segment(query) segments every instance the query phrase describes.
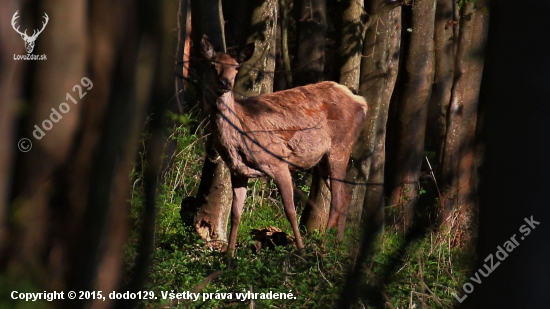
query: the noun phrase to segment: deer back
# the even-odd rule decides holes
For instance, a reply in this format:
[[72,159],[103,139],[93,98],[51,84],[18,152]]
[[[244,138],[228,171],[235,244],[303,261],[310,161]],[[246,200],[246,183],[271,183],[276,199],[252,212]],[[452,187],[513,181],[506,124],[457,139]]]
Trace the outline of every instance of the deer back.
[[367,107],[365,101],[362,97],[353,95],[349,89],[334,82],[324,82],[263,95],[243,100],[237,100],[234,107],[243,132],[252,138],[265,148],[263,154],[260,146],[248,142],[245,147],[254,153],[254,160],[258,162],[268,161],[273,154],[287,160],[292,164],[302,168],[309,168],[313,166],[334,146],[347,149],[351,148],[364,121]]

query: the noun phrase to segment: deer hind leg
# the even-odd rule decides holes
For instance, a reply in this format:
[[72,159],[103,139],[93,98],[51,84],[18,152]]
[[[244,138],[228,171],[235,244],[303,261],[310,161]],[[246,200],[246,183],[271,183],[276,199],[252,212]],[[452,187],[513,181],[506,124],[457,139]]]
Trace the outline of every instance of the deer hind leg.
[[345,225],[347,214],[347,204],[349,201],[349,194],[346,189],[344,179],[345,179],[347,164],[347,160],[343,160],[341,157],[337,157],[332,154],[328,158],[328,162],[330,174],[330,178],[331,204],[327,229],[330,229],[337,226],[338,228],[338,236],[341,240],[343,238]]
[[246,196],[246,190],[248,179],[245,177],[232,176],[231,183],[232,181],[233,197],[231,215],[231,225],[229,241],[227,252],[233,258],[235,249],[238,230]]
[[295,207],[293,199],[293,187],[291,175],[287,165],[283,165],[281,166],[277,166],[272,169],[272,175],[270,175],[274,180],[281,194],[283,201],[286,216],[290,223],[296,240],[297,247],[301,250],[304,248],[303,244],[298,227]]

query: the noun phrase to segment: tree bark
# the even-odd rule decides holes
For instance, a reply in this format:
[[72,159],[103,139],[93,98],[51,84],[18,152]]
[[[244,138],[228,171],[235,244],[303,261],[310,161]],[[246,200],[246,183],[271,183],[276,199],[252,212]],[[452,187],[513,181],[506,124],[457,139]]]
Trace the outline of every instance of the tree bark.
[[[208,136],[206,144],[206,156],[202,171],[201,181],[199,186],[197,195],[192,208],[195,208],[193,225],[199,236],[206,242],[210,243],[215,246],[222,246],[217,242],[227,242],[227,223],[231,206],[232,197],[230,173],[228,168],[214,149],[212,143],[212,138]],[[181,207],[186,207],[184,199]]]
[[325,181],[326,175],[321,175],[319,168],[315,167],[312,176],[310,193],[307,204],[305,206],[300,219],[300,226],[304,226],[307,232],[312,232],[316,230],[324,231],[328,222],[328,217],[330,209],[331,199],[331,193]]
[[[338,2],[338,10],[342,12],[342,17],[336,22],[340,26],[339,30],[340,32],[337,38],[339,47],[336,53],[336,63],[339,63],[339,68],[335,70],[337,77],[339,83],[348,87],[356,95],[359,91],[360,73],[362,58],[363,42],[365,38],[365,29],[368,28],[372,20],[373,15],[367,16],[364,10],[362,1],[348,0]],[[347,221],[353,223],[355,228],[358,225],[361,217],[360,213],[362,208],[360,204],[350,203],[348,210]],[[351,191],[351,199],[357,198],[357,192],[353,189],[359,189],[355,186],[346,185],[347,189]],[[325,191],[329,201],[331,196],[328,188],[324,182],[321,191]]]
[[[366,123],[352,154],[352,159],[348,166],[347,181],[360,183],[353,187],[350,208],[362,209],[362,214],[358,215],[361,233],[361,241],[356,251],[354,263],[348,275],[338,304],[338,308],[348,308],[355,302],[360,292],[357,282],[361,280],[367,257],[372,251],[374,240],[383,227],[384,213],[384,178],[386,127],[390,102],[396,81],[399,65],[401,38],[401,8],[395,8],[395,3],[387,6],[379,1],[370,1],[365,3],[365,7],[370,14],[364,41],[361,65],[361,75],[359,87],[359,93],[365,97],[369,106]],[[366,186],[359,185],[366,182]]]
[[[11,271],[2,275],[16,287],[24,286],[40,290],[62,290],[68,287],[83,291],[96,289],[113,291],[119,288],[122,267],[123,245],[126,240],[128,209],[128,179],[140,135],[139,130],[148,103],[152,102],[153,123],[162,124],[163,110],[173,92],[167,89],[173,79],[170,73],[171,59],[161,56],[168,54],[167,41],[160,41],[169,30],[160,28],[162,16],[157,15],[160,4],[138,5],[132,2],[95,1],[89,7],[85,1],[57,1],[35,6],[41,17],[45,10],[51,19],[36,48],[36,53],[44,53],[50,59],[32,64],[33,70],[21,72],[28,82],[27,93],[7,92],[9,104],[16,98],[31,105],[29,116],[24,117],[23,135],[32,136],[33,124],[42,125],[43,120],[52,118],[52,108],[62,112],[53,126],[42,139],[33,139],[34,147],[20,158],[11,182],[12,193],[9,202],[12,206],[8,228],[10,243],[0,249],[0,262],[4,270],[8,264]],[[144,216],[143,250],[139,250],[141,274],[146,273],[154,236],[156,184],[161,147],[149,147],[149,153],[158,160],[149,161],[147,207]],[[101,308],[112,307],[114,301],[71,300],[67,302],[60,301],[57,306],[61,308]],[[0,75],[0,87],[4,87],[5,77],[11,78],[15,88],[20,76],[6,73],[3,66]],[[163,131],[159,124],[153,134],[158,142]],[[60,103],[64,101],[71,107],[64,113]],[[52,16],[67,16],[66,24]],[[140,280],[135,287],[139,289],[144,280]],[[80,95],[75,85],[82,87]],[[72,101],[66,94],[71,95],[77,102]]]
[[297,2],[299,10],[299,18],[297,21],[297,32],[296,55],[293,74],[293,78],[295,82],[295,86],[299,86],[319,82],[323,80],[324,65],[325,59],[325,36],[327,27],[326,10],[326,0],[301,0]]
[[[300,86],[319,82],[323,80],[325,59],[325,38],[327,26],[326,7],[326,0],[302,0],[297,2],[299,9],[299,13],[297,16],[297,30],[296,57],[293,74],[294,86]],[[301,216],[300,221],[300,225],[305,227],[308,232],[316,230],[324,230],[328,220],[328,215],[330,207],[330,192],[324,180],[325,175],[319,175],[319,168],[314,168],[311,178],[311,185],[310,194]],[[294,200],[299,200],[297,194]]]
[[359,83],[359,71],[361,60],[361,52],[363,48],[364,28],[364,24],[363,19],[367,16],[363,11],[363,5],[362,1],[348,0],[339,1],[339,9],[342,13],[341,19],[336,23],[339,24],[341,31],[338,38],[337,43],[338,48],[336,57],[339,64],[339,69],[335,70],[339,83],[344,85],[351,89],[353,93],[358,93]]
[[[448,126],[441,169],[442,178],[444,182],[444,191],[441,203],[441,223],[450,228],[457,229],[453,234],[458,237],[468,226],[472,221],[473,213],[471,195],[472,189],[470,183],[474,166],[474,144],[477,116],[478,98],[483,68],[483,59],[480,53],[484,45],[487,28],[487,14],[481,9],[477,9],[473,3],[467,3],[461,13],[459,40],[456,62],[455,76],[449,113]],[[450,220],[454,218],[459,220]]]
[[[367,29],[364,42],[359,93],[365,97],[369,105],[369,110],[367,114],[367,121],[352,154],[352,157],[348,166],[347,181],[358,184],[351,187],[350,216],[353,210],[360,212],[354,215],[359,218],[373,218],[379,231],[383,225],[383,208],[378,207],[385,204],[379,202],[383,199],[385,152],[386,126],[390,101],[396,81],[399,64],[399,60],[401,33],[401,8],[397,8],[373,17],[374,23]],[[352,221],[358,224],[360,220]]]
[[389,195],[390,206],[395,210],[392,223],[399,231],[404,232],[412,225],[414,209],[418,196],[418,182],[423,155],[428,103],[432,85],[434,71],[433,66],[433,42],[435,11],[435,0],[414,1],[412,8],[412,30],[409,49],[404,71],[406,82],[403,93],[398,103],[399,107],[396,125],[396,148],[395,157],[392,163],[397,167],[392,179],[392,190]]
[[[400,34],[401,9],[397,17],[398,22],[390,17],[390,12],[396,6],[381,6],[379,1],[370,1],[365,3],[365,7],[371,13],[367,16],[365,24],[365,34],[361,62],[361,72],[359,88],[359,94],[365,97],[369,106],[366,123],[354,148],[347,170],[346,180],[354,185],[348,185],[350,196],[349,214],[350,218],[349,222],[353,225],[352,229],[356,229],[360,224],[364,210],[364,203],[365,193],[372,184],[367,184],[373,156],[381,153],[382,174],[383,176],[385,133],[386,123],[389,103],[392,95],[399,64]],[[382,137],[381,145],[377,140],[378,137]],[[376,144],[379,149],[374,153]],[[378,184],[384,184],[382,179]],[[377,132],[382,135],[377,136]]]
[[178,12],[178,42],[176,52],[176,64],[175,62],[176,74],[175,84],[176,90],[176,96],[178,104],[179,114],[183,114],[185,96],[184,96],[186,84],[186,80],[188,77],[190,61],[191,37],[191,13],[190,0],[180,0]]
[[[13,61],[13,54],[20,54],[24,53],[24,45],[22,40],[17,36],[12,35],[13,30],[10,24],[3,22],[0,26],[0,45],[4,47],[0,51],[0,149],[4,150],[11,149],[15,142],[16,137],[14,133],[16,126],[16,99],[21,95],[20,91],[23,80],[23,73],[26,61]],[[9,239],[8,227],[9,209],[9,203],[8,203],[10,192],[12,171],[16,155],[11,151],[0,151],[0,253],[4,251]],[[3,10],[0,14],[0,19],[5,20],[10,20],[14,13],[21,10],[19,3],[12,1],[0,1]],[[22,145],[24,150],[30,145],[26,142]]]
[[[182,213],[189,212],[194,216],[193,225],[199,236],[210,245],[222,247],[221,243],[227,242],[227,222],[231,205],[232,195],[229,170],[214,149],[211,135],[206,138],[206,147],[205,162],[203,166],[201,180],[196,197],[191,204],[187,204],[185,198],[182,204]],[[194,55],[200,60],[200,41],[204,33],[208,35],[216,51],[223,51],[222,27],[218,0],[208,0],[206,1],[191,1]],[[201,83],[203,97],[202,116],[206,118],[214,112],[213,108],[217,96],[212,90],[210,85],[212,78],[209,66],[202,61],[194,63],[198,78]],[[213,121],[206,129],[207,133],[213,133]]]
[[284,69],[284,73],[286,85],[286,88],[292,88],[294,83],[292,77],[291,65],[289,43],[289,38],[288,34],[289,30],[289,24],[288,7],[287,0],[280,0],[280,9],[281,23],[280,27],[281,31],[281,57]]
[[249,0],[247,3],[248,7],[252,12],[245,43],[254,43],[255,47],[253,55],[247,63],[240,68],[238,75],[234,91],[237,97],[246,97],[255,96],[260,94],[273,92],[273,82],[275,66],[277,16],[278,6],[276,0],[268,0],[264,1],[256,0]]
[[[428,147],[437,149],[436,159],[442,155],[447,123],[447,114],[451,96],[451,91],[453,83],[454,67],[454,58],[453,49],[454,41],[458,39],[454,37],[454,28],[459,26],[454,24],[453,4],[453,0],[437,0],[435,27],[434,35],[435,65],[434,83],[432,89],[432,94],[429,105],[427,132],[426,142]],[[441,162],[438,158],[436,162]]]
[[[8,229],[3,229],[2,233],[10,233],[4,246],[5,251],[0,252],[0,268],[5,267],[5,263],[9,261],[11,267],[20,271],[9,274],[15,279],[25,275],[21,273],[44,271],[48,275],[52,275],[51,288],[55,289],[62,284],[64,275],[62,262],[58,260],[44,261],[35,259],[40,256],[49,256],[50,251],[66,257],[68,250],[52,250],[52,243],[58,244],[64,242],[66,234],[60,233],[53,223],[58,219],[58,204],[51,203],[52,195],[51,190],[56,187],[55,171],[61,167],[70,156],[70,150],[74,146],[73,139],[79,120],[79,111],[82,106],[71,105],[69,111],[62,116],[41,139],[33,138],[34,125],[41,126],[44,120],[49,119],[53,108],[59,111],[59,105],[66,97],[66,93],[74,94],[70,89],[76,84],[80,84],[81,78],[87,75],[85,68],[86,58],[85,13],[86,7],[83,1],[60,1],[37,6],[38,16],[44,16],[44,10],[51,16],[64,10],[68,17],[67,21],[73,25],[68,31],[62,23],[49,21],[48,28],[40,37],[33,51],[37,54],[56,55],[55,58],[33,64],[34,70],[21,72],[27,86],[24,93],[11,92],[16,98],[29,105],[29,116],[25,117],[23,135],[32,141],[33,147],[27,153],[17,152],[18,158],[11,182],[11,196],[7,202],[12,205],[7,215],[11,217]],[[16,86],[18,74],[13,72],[14,86]],[[20,15],[29,16],[28,11],[19,11]],[[20,214],[17,220],[12,217],[16,214]],[[66,38],[59,42],[60,37]],[[67,212],[72,213],[74,208]]]

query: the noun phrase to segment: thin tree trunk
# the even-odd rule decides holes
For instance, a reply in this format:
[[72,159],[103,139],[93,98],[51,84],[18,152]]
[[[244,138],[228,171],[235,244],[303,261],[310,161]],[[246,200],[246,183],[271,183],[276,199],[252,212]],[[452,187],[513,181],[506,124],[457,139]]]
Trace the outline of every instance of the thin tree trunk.
[[288,44],[289,38],[288,39],[289,18],[287,12],[288,8],[286,0],[281,0],[280,3],[281,27],[281,52],[283,65],[284,69],[284,73],[286,84],[286,88],[292,88],[293,84],[291,66],[289,52],[289,48]]
[[[323,81],[325,58],[325,38],[327,26],[326,9],[326,0],[302,0],[297,2],[299,14],[297,16],[297,27],[296,60],[294,66],[293,76],[294,86],[299,86]],[[324,230],[328,220],[328,215],[330,207],[330,192],[323,178],[327,177],[327,175],[319,175],[319,168],[314,168],[312,176],[310,194],[301,216],[300,221],[300,225],[305,227],[308,232],[316,230]],[[298,200],[297,194],[295,199]]]
[[178,15],[178,42],[176,52],[176,96],[178,104],[179,113],[183,115],[184,102],[185,98],[184,95],[186,83],[187,77],[188,79],[191,41],[191,13],[190,0],[180,0]]
[[327,25],[326,14],[326,0],[302,0],[295,2],[298,6],[299,16],[297,22],[297,32],[296,55],[293,74],[293,79],[295,82],[295,86],[299,86],[319,82],[323,80],[325,53],[325,37]]
[[[105,211],[104,227],[99,242],[107,244],[97,258],[97,267],[93,284],[97,289],[114,291],[119,289],[122,276],[124,250],[122,249],[127,240],[129,208],[128,202],[130,187],[127,179],[134,165],[135,155],[140,135],[139,131],[144,120],[154,68],[159,67],[155,62],[157,44],[145,39],[140,50],[136,52],[137,39],[135,30],[125,29],[124,24],[131,24],[135,22],[135,7],[104,1],[97,2],[91,7],[90,28],[93,34],[90,45],[106,52],[90,52],[95,73],[90,78],[96,80],[100,79],[106,82],[98,85],[97,94],[90,98],[90,108],[82,122],[84,135],[89,134],[95,138],[84,138],[89,144],[81,148],[118,147],[120,154],[116,161],[111,180],[107,179],[101,180],[107,183],[112,182],[107,210],[98,209],[94,211]],[[96,159],[109,166],[110,162],[93,157],[98,151],[92,151],[91,156],[80,149],[75,161],[71,162],[72,167],[66,169],[63,181],[90,187],[90,191],[80,186],[70,191],[70,202],[91,205],[84,213],[88,214],[94,212],[89,208],[96,208],[93,203],[101,200],[88,196],[78,197],[78,193],[84,191],[93,195],[94,188],[88,183],[75,181],[74,173],[81,177],[85,174],[88,181],[98,175],[92,164]],[[106,60],[115,58],[120,52],[132,58],[138,54],[137,61],[141,64],[136,72],[130,68],[137,63],[128,62],[124,70],[117,70],[115,61]],[[116,131],[122,131],[119,135],[114,133],[113,141],[124,135],[124,141],[116,146],[111,141],[107,147],[102,130],[108,130],[118,121]],[[104,301],[95,300],[85,307],[96,309],[115,307],[116,300],[108,299]],[[148,261],[153,245],[150,243],[138,252],[141,260]],[[105,12],[122,11],[127,12],[127,16],[120,21],[114,14],[107,23]],[[118,81],[130,79],[133,73],[141,78],[135,79],[136,83],[130,86],[117,84]],[[85,214],[82,218],[83,224],[91,225],[97,214],[90,218]],[[153,222],[153,227],[149,234],[154,234],[154,211],[152,217],[144,218],[143,224]],[[112,98],[120,95],[127,98],[130,104]],[[81,278],[68,276],[68,280],[75,282]],[[75,251],[80,251],[77,238],[74,245]],[[113,118],[97,116],[101,113],[112,115]],[[113,105],[119,107],[109,110],[109,101]],[[81,259],[77,252],[72,255],[77,259]],[[73,267],[82,267],[81,264],[75,263]],[[105,30],[105,24],[110,25],[109,30]],[[106,101],[105,106],[97,101]],[[148,235],[139,240],[143,243],[144,238],[152,235]],[[107,45],[111,46],[108,50],[104,49]],[[104,36],[105,31],[111,35]],[[149,162],[149,166],[156,163]],[[97,122],[100,118],[101,124]],[[109,241],[105,242],[106,237]]]
[[[434,83],[430,100],[426,141],[428,145],[437,150],[436,159],[442,155],[447,123],[447,114],[451,96],[451,90],[453,82],[454,68],[454,58],[453,49],[454,41],[458,39],[454,37],[454,29],[459,26],[454,24],[453,4],[453,0],[437,0],[435,28],[434,34],[435,66]],[[438,158],[436,162],[441,162]]]
[[[361,224],[361,240],[353,266],[349,273],[338,304],[338,308],[349,308],[351,304],[355,303],[360,290],[357,283],[361,278],[367,257],[372,251],[375,238],[383,227],[384,213],[384,176],[385,154],[386,123],[390,101],[397,77],[399,62],[401,35],[401,8],[387,7],[379,8],[379,13],[371,17],[373,21],[365,34],[359,91],[366,98],[369,105],[369,111],[367,115],[367,122],[360,140],[368,150],[362,150],[363,154],[371,154],[362,159],[359,168],[348,168],[348,177],[354,169],[365,176],[368,180],[366,188],[363,192],[364,197],[355,201],[364,203]],[[355,154],[362,151],[359,143],[354,150]],[[374,2],[366,5],[373,6]],[[355,191],[360,188],[356,186]]]
[[[441,213],[442,219],[447,218],[456,202],[455,198],[457,193],[456,180],[460,155],[460,133],[463,110],[463,90],[468,78],[468,67],[469,63],[468,59],[470,51],[474,19],[470,18],[461,18],[457,52],[455,60],[455,72],[451,100],[449,107],[446,135],[444,142],[440,165],[440,169],[439,173],[442,181],[443,195],[441,203],[442,208]],[[466,15],[474,13],[474,5],[471,3],[464,6],[460,15]]]
[[[471,206],[472,212],[473,212],[472,225],[477,233],[479,227],[479,206],[480,200],[479,196],[480,174],[479,170],[484,160],[484,153],[485,145],[480,137],[482,133],[484,120],[484,115],[486,104],[481,98],[481,86],[478,104],[476,121],[475,122],[474,145],[473,143],[472,174],[470,180],[470,192],[468,202]],[[489,35],[489,22],[490,16],[484,16],[481,23],[477,24],[476,25],[475,33],[481,33],[474,38],[475,45],[482,44],[483,46],[483,51],[477,51],[474,53],[483,55],[483,60],[484,72],[485,70],[485,60],[487,40]],[[478,9],[482,10],[482,14],[488,15],[486,1],[482,1],[478,8]],[[484,40],[481,44],[478,40]],[[483,81],[483,76],[481,81]]]
[[[45,271],[46,276],[52,275],[50,289],[60,288],[63,283],[64,267],[62,261],[53,259],[48,262],[34,260],[40,256],[50,256],[51,243],[58,244],[65,240],[66,231],[60,233],[56,225],[60,215],[58,211],[60,207],[55,203],[50,203],[52,196],[51,190],[56,187],[55,172],[69,158],[79,119],[80,106],[70,103],[70,110],[62,115],[63,119],[53,116],[58,120],[42,138],[38,139],[33,136],[34,125],[42,126],[44,120],[49,120],[53,107],[59,112],[59,105],[68,93],[78,98],[71,90],[73,86],[80,83],[82,77],[87,75],[85,69],[86,57],[85,15],[86,7],[82,1],[60,1],[38,6],[39,16],[44,16],[44,10],[51,16],[57,13],[69,14],[67,21],[73,25],[70,32],[60,23],[48,23],[48,29],[39,37],[34,52],[38,54],[58,55],[52,59],[37,62],[31,74],[26,75],[25,79],[29,85],[25,94],[10,93],[29,104],[30,114],[24,126],[23,136],[30,139],[34,146],[26,153],[17,152],[20,157],[13,175],[10,215],[21,214],[17,220],[10,220],[9,234],[6,251],[0,253],[0,263],[10,259],[12,268],[27,272]],[[67,255],[66,246],[62,249],[54,251],[58,257]],[[21,273],[11,273],[14,278],[21,277]],[[22,16],[29,16],[27,11],[19,11]],[[57,42],[57,37],[65,37],[63,41]],[[71,210],[61,216],[70,216]],[[67,221],[60,221],[69,225]]]
[[330,212],[331,196],[330,191],[325,181],[326,175],[320,175],[320,169],[316,167],[312,175],[310,194],[306,206],[305,206],[300,219],[300,226],[304,226],[307,232],[311,232],[316,230],[323,231],[325,230],[328,220],[329,210]]
[[[149,131],[152,135],[146,143],[147,151],[145,155],[146,164],[143,176],[143,189],[145,200],[142,216],[142,225],[140,231],[140,238],[136,251],[137,255],[132,270],[132,274],[129,284],[120,290],[136,293],[143,289],[148,280],[150,272],[150,267],[155,247],[156,218],[158,181],[162,163],[164,136],[166,127],[165,114],[169,107],[169,103],[173,94],[173,89],[170,85],[174,75],[164,73],[174,64],[171,59],[164,56],[173,50],[171,43],[172,37],[167,35],[177,22],[173,13],[178,9],[175,2],[153,2],[149,3],[140,3],[137,10],[138,24],[143,25],[140,41],[142,47],[138,50],[140,63],[136,66],[138,77],[149,74],[138,75],[144,71],[150,70],[151,80],[142,80],[135,83],[135,94],[139,99],[141,87],[150,90],[150,95],[146,95],[142,102],[148,105],[151,114],[149,118]],[[135,308],[140,300],[123,300],[117,304],[119,308]],[[133,114],[134,118],[140,114]],[[149,55],[149,61],[145,60]]]
[[[338,48],[335,57],[335,61],[338,66],[334,71],[336,80],[341,84],[347,86],[354,93],[358,94],[360,75],[361,59],[363,47],[364,31],[365,27],[369,27],[363,22],[367,19],[363,9],[363,1],[344,0],[338,2],[338,10],[341,14],[336,23],[339,30],[337,37],[337,44]],[[331,193],[325,182],[318,181],[313,183],[322,186],[311,192],[319,192],[313,200],[318,204],[330,206]],[[357,223],[360,218],[361,207],[354,207],[360,204],[351,204],[348,210],[347,221]],[[345,186],[351,190],[351,199],[357,198],[356,187]],[[359,190],[364,192],[364,187]]]
[[[247,97],[254,96],[265,93],[271,93],[273,90],[273,84],[275,65],[276,41],[277,17],[278,6],[276,0],[261,1],[261,6],[255,7],[251,13],[251,17],[245,42],[250,43],[254,42],[255,46],[254,53],[250,59],[239,71],[234,91],[237,97]],[[248,5],[251,7],[258,4],[258,0],[249,0]]]
[[[231,186],[230,173],[228,168],[214,149],[212,143],[212,137],[208,137],[206,144],[207,151],[205,161],[203,166],[201,180],[196,198],[194,202],[196,208],[195,213],[195,217],[193,225],[198,234],[203,240],[221,248],[221,242],[227,242],[227,221],[229,217],[229,212],[231,208],[232,195]],[[182,201],[182,208],[185,204]]]
[[[201,180],[196,197],[191,205],[182,202],[182,208],[189,207],[189,212],[193,213],[194,218],[193,225],[200,237],[207,243],[220,247],[227,241],[227,222],[231,205],[232,196],[231,185],[228,168],[219,157],[213,147],[212,134],[206,139],[206,147],[205,162],[203,166]],[[220,12],[218,0],[209,0],[205,1],[191,1],[192,12],[193,44],[195,48],[194,55],[200,58],[200,41],[204,33],[209,36],[216,50],[223,50],[222,26],[219,22],[224,18],[219,16]],[[209,67],[202,62],[195,62],[195,70],[198,74],[197,78],[201,81],[203,100],[202,117],[208,117],[215,112],[213,107],[217,96],[212,90],[210,83],[212,78]],[[207,129],[207,133],[212,133],[215,129],[212,122]]]
[[392,190],[389,195],[390,206],[395,210],[392,224],[403,233],[412,225],[414,209],[418,196],[418,182],[423,155],[428,103],[431,91],[434,71],[433,39],[435,14],[435,0],[418,0],[413,3],[412,22],[412,30],[408,55],[405,66],[406,82],[402,96],[399,101],[399,108],[397,117],[395,158],[392,163],[397,167],[393,178]]
[[[2,23],[0,26],[0,44],[3,48],[0,51],[0,149],[6,150],[11,148],[15,143],[16,112],[16,99],[21,95],[20,90],[22,85],[23,79],[22,79],[26,61],[13,61],[13,54],[24,54],[24,43],[18,36],[14,36],[12,26],[8,23]],[[11,186],[11,178],[15,157],[14,152],[10,151],[0,151],[0,254],[4,251],[9,239],[8,227],[9,209],[9,189]],[[3,9],[0,13],[0,20],[10,20],[15,12],[20,10],[20,4],[14,1],[0,1],[0,4]],[[17,145],[25,151],[31,145],[25,141],[19,141]]]
[[[401,16],[401,10],[391,10],[396,6],[380,6],[375,1],[364,4],[370,7],[369,11],[374,13],[368,14],[361,61],[361,72],[359,88],[359,94],[365,97],[369,106],[369,110],[367,114],[367,121],[356,144],[348,165],[346,180],[356,185],[347,185],[351,195],[349,209],[350,222],[352,229],[357,230],[363,216],[365,192],[372,186],[373,192],[382,192],[381,187],[383,185],[386,125],[389,104],[397,76],[399,59]],[[374,184],[369,178],[373,156],[380,156],[378,172],[382,174],[382,180]],[[376,212],[380,211],[371,209]]]
[[464,111],[462,119],[461,134],[461,144],[458,180],[458,199],[460,204],[469,204],[472,200],[472,193],[471,181],[472,173],[475,173],[474,166],[474,145],[476,134],[477,114],[479,102],[479,94],[484,63],[483,54],[488,28],[488,13],[483,11],[482,0],[477,3],[477,9],[474,14],[475,22],[474,20],[472,43],[469,56],[469,72],[470,76],[468,84],[465,90]]
[[452,233],[458,236],[471,224],[473,211],[472,206],[472,190],[471,183],[474,166],[474,145],[477,117],[478,97],[483,67],[483,59],[481,55],[487,30],[487,14],[472,3],[467,3],[463,9],[460,28],[459,41],[456,63],[456,72],[449,117],[449,124],[442,166],[442,173],[444,177],[444,192],[442,200],[441,220],[446,227],[459,229],[457,233]]
[[341,32],[338,39],[337,62],[340,64],[339,69],[335,70],[339,83],[344,85],[351,89],[353,93],[358,93],[361,57],[361,53],[363,48],[364,30],[364,24],[363,20],[367,16],[363,11],[363,5],[362,1],[350,0],[343,0],[338,3],[339,9],[342,13],[342,17],[339,21]]
[[[369,111],[367,115],[367,123],[354,152],[353,158],[361,163],[356,170],[358,171],[355,182],[360,183],[367,182],[366,187],[356,186],[352,192],[358,191],[353,197],[349,209],[354,209],[353,202],[361,205],[363,218],[372,218],[378,230],[382,229],[384,212],[380,202],[383,198],[385,154],[386,126],[390,101],[395,85],[399,63],[399,55],[401,35],[401,8],[396,8],[387,13],[383,13],[377,21],[368,29],[365,37],[364,56],[361,68],[361,82],[359,92],[369,101]],[[363,193],[358,190],[363,187]]]

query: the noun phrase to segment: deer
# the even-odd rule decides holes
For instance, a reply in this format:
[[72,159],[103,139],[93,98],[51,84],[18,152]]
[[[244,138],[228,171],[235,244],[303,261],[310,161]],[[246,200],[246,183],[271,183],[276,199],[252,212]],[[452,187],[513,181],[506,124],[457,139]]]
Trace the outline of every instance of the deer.
[[19,18],[18,14],[18,10],[13,15],[11,23],[13,28],[17,33],[21,35],[22,38],[25,42],[25,47],[28,54],[32,53],[33,50],[35,45],[35,41],[45,28],[49,20],[49,18],[47,14],[45,12],[43,17],[45,20],[42,24],[42,29],[37,31],[38,30],[33,30],[33,35],[29,37],[26,33],[27,29],[23,32],[19,31],[19,25],[16,29],[16,19]]
[[298,249],[303,253],[304,247],[297,223],[293,194],[293,186],[291,170],[307,170],[317,166],[331,193],[331,201],[327,229],[337,227],[340,240],[343,235],[349,197],[344,180],[348,163],[352,149],[366,120],[367,106],[366,100],[361,96],[355,95],[346,87],[335,82],[326,81],[244,99],[236,99],[233,89],[240,65],[250,59],[254,51],[254,43],[244,46],[236,59],[224,52],[216,52],[208,36],[203,35],[200,48],[202,54],[210,64],[212,71],[210,85],[216,96],[211,122],[213,126],[214,146],[218,153],[230,170],[233,195],[231,211],[231,226],[227,249],[230,256],[234,256],[237,235],[246,196],[248,178],[268,177],[272,179],[278,188],[283,201],[285,214],[291,226]]

